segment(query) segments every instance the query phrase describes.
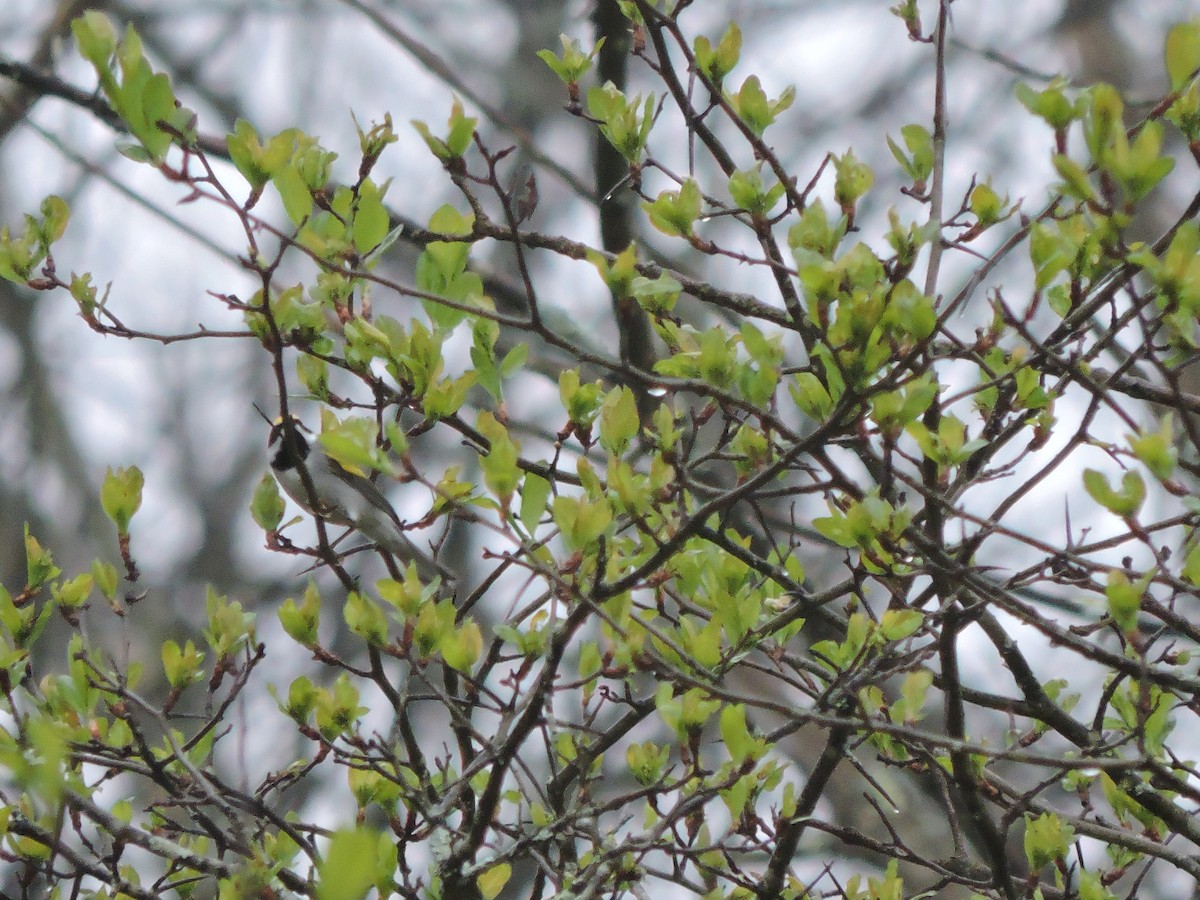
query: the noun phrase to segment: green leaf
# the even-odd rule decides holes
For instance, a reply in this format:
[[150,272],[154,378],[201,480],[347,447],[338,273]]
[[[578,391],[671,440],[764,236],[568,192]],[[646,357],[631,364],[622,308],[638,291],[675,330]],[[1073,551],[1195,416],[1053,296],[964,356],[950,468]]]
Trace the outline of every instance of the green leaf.
[[575,84],[591,69],[593,59],[604,43],[603,37],[598,40],[591,52],[585,55],[582,51],[578,41],[561,33],[560,40],[563,52],[559,55],[548,49],[539,50],[536,55],[546,63],[565,85]]
[[312,193],[296,166],[288,165],[274,175],[272,181],[280,197],[289,220],[298,227],[307,221],[312,211],[313,203]]
[[969,197],[969,206],[971,211],[976,217],[981,226],[989,226],[1002,220],[1004,208],[1007,202],[1007,198],[1002,199],[990,185],[986,183],[976,184]]
[[719,792],[729,811],[731,818],[735,821],[740,820],[745,812],[747,806],[751,801],[754,788],[753,775],[739,777],[731,786],[723,789]]
[[[163,73],[155,73],[148,78],[142,87],[139,104],[144,122],[140,127],[134,122],[130,122],[131,128],[155,161],[162,160],[174,137],[167,131],[162,129],[161,123],[170,123],[176,108],[176,101],[168,76]],[[127,90],[132,91],[134,86],[130,85]]]
[[141,505],[144,478],[140,469],[134,466],[115,470],[108,468],[101,489],[100,496],[102,507],[107,516],[113,521],[121,535],[127,534],[130,521]]
[[780,113],[791,107],[795,97],[795,89],[791,86],[787,87],[777,99],[772,100],[768,98],[757,75],[751,75],[746,80],[738,92],[727,96],[730,105],[755,136],[761,137],[766,128],[773,124]]
[[112,564],[96,559],[91,563],[91,572],[95,585],[107,599],[111,600],[115,598],[118,584],[118,571]]
[[685,180],[679,191],[662,191],[654,202],[642,202],[642,207],[648,214],[652,225],[660,231],[670,236],[685,237],[692,234],[695,221],[699,218],[702,205],[702,196],[697,182],[690,178]]
[[[78,304],[81,316],[86,320],[91,321],[94,317],[95,311],[102,303],[97,304],[97,288],[91,284],[91,273],[84,273],[80,275],[72,275],[68,291]],[[3,247],[0,245],[0,277],[9,278],[4,261]]]
[[[310,193],[326,189],[331,176],[333,163],[337,157],[336,153],[325,150],[316,139],[294,129],[291,133],[295,138],[295,148],[289,161]],[[349,208],[343,208],[339,214],[345,217]],[[345,188],[346,196],[349,197],[349,189]]]
[[920,669],[906,674],[901,686],[901,696],[903,715],[901,721],[906,724],[911,724],[920,720],[922,710],[924,706],[929,688],[932,684],[933,678],[933,673],[926,669]]
[[812,254],[826,260],[832,260],[838,246],[845,235],[848,224],[844,215],[831,223],[822,202],[819,198],[807,206],[795,224],[788,231],[788,242],[798,266],[808,263]]
[[100,11],[90,10],[71,22],[71,28],[81,55],[98,69],[106,69],[117,47],[116,29],[109,18]]
[[426,603],[420,606],[412,633],[414,641],[423,656],[427,657],[433,654],[447,636],[453,637],[455,630],[455,611],[452,603],[444,601],[439,603]]
[[1101,162],[1106,162],[1115,148],[1128,144],[1124,122],[1125,104],[1118,90],[1108,83],[1100,82],[1088,88],[1081,100],[1084,107],[1083,134],[1087,148],[1093,158]]
[[60,584],[54,585],[52,589],[52,595],[57,603],[65,609],[76,610],[81,609],[86,602],[93,588],[94,580],[92,574],[81,574]]
[[469,391],[476,381],[476,372],[470,369],[454,379],[441,379],[428,387],[422,398],[422,411],[429,420],[446,419],[456,414],[465,402]]
[[285,512],[285,503],[282,498],[275,480],[270,474],[265,474],[253,492],[250,510],[254,521],[267,532],[273,532],[277,530]]
[[551,484],[548,480],[533,472],[526,472],[523,477],[520,513],[520,520],[527,533],[532,535],[548,508],[548,501],[551,490]]
[[351,319],[344,324],[343,329],[349,347],[348,356],[358,368],[366,367],[373,359],[395,357],[401,353],[386,332],[365,318],[357,317]]
[[903,0],[895,5],[889,8],[889,12],[898,17],[905,23],[910,39],[915,40],[922,40],[922,30],[918,0]]
[[303,646],[310,647],[316,645],[321,602],[320,595],[314,583],[308,582],[302,602],[298,605],[295,600],[289,597],[281,605],[277,615],[281,625],[289,636]]
[[499,368],[500,377],[508,378],[523,368],[528,358],[529,347],[528,343],[520,343],[510,349],[501,362]]
[[322,736],[331,741],[355,728],[360,718],[367,708],[360,705],[359,691],[348,675],[344,672],[335,681],[332,690],[318,689],[315,699],[316,725]]
[[314,398],[323,402],[330,400],[329,381],[329,365],[324,359],[307,353],[300,353],[296,359],[296,368],[297,376],[302,384]]
[[1086,491],[1096,502],[1111,512],[1124,518],[1131,518],[1137,514],[1146,496],[1145,483],[1137,471],[1128,471],[1123,476],[1120,491],[1112,489],[1104,473],[1088,468],[1083,472],[1083,483]]
[[460,628],[445,632],[439,642],[439,650],[445,663],[453,669],[464,674],[468,674],[481,655],[483,642],[481,629],[475,621],[467,620]]
[[832,157],[835,170],[835,198],[844,211],[851,209],[867,192],[873,184],[873,173],[869,167],[858,160],[851,148],[844,155]]
[[240,118],[236,121],[234,131],[226,135],[226,144],[231,160],[238,171],[248,182],[254,191],[260,191],[270,179],[271,174],[262,163],[263,148],[256,130],[252,124],[246,120]]
[[[364,809],[372,805],[377,805],[389,812],[400,796],[400,786],[381,771],[349,767],[347,773],[348,785],[358,807]],[[393,768],[389,766],[380,766],[382,768]]]
[[602,384],[598,381],[581,385],[579,369],[564,369],[559,375],[559,386],[560,398],[570,421],[578,427],[589,427],[598,414],[602,398]]
[[624,454],[633,438],[637,435],[640,424],[636,402],[633,392],[625,385],[608,392],[601,404],[600,415],[600,442],[605,449],[618,456]]
[[1165,118],[1176,126],[1188,141],[1195,141],[1200,135],[1200,85],[1194,82],[1171,104],[1165,114]]
[[1018,84],[1015,88],[1015,96],[1028,110],[1041,118],[1056,131],[1063,131],[1080,115],[1080,108],[1078,104],[1067,97],[1065,91],[1068,84],[1065,79],[1057,78],[1043,91],[1037,92],[1025,84]]
[[731,22],[715,48],[708,38],[702,35],[695,39],[693,49],[697,69],[710,79],[717,88],[738,63],[742,41],[742,34],[736,22]]
[[1161,122],[1153,120],[1144,124],[1132,143],[1126,140],[1123,133],[1118,134],[1107,148],[1102,160],[1106,169],[1115,178],[1132,200],[1136,201],[1144,198],[1174,168],[1174,158],[1161,155],[1163,126]]
[[737,361],[736,340],[719,327],[714,327],[707,330],[700,335],[699,353],[695,360],[699,374],[710,384],[723,388],[729,385],[733,378]]
[[671,750],[670,746],[659,746],[650,741],[632,744],[626,749],[626,762],[635,780],[643,786],[651,786],[660,780],[669,763]]
[[800,372],[795,376],[794,381],[789,387],[789,391],[798,408],[813,421],[824,422],[832,411],[834,403],[825,387],[813,372]]
[[588,110],[591,116],[601,121],[600,132],[630,164],[639,164],[654,121],[655,98],[652,93],[642,102],[640,94],[630,99],[610,81],[601,86],[590,88],[587,97]]
[[518,448],[509,435],[507,428],[497,421],[491,412],[485,410],[477,417],[476,428],[490,441],[490,450],[480,460],[485,483],[506,509],[509,505],[521,477],[521,472],[518,466]]
[[182,650],[174,640],[166,640],[162,646],[162,660],[166,677],[170,686],[176,689],[181,689],[199,680],[204,675],[200,669],[205,654],[198,651],[193,642],[189,639]]
[[318,690],[307,676],[299,676],[290,683],[288,693],[287,700],[282,706],[284,712],[295,721],[305,725],[315,706]]
[[478,121],[475,117],[466,117],[461,101],[455,96],[448,120],[448,130],[445,139],[436,137],[425,122],[413,119],[412,124],[435,156],[444,163],[460,159],[468,149]]
[[510,879],[512,872],[512,866],[506,862],[502,862],[491,867],[476,877],[476,885],[485,900],[494,900],[501,892]]
[[40,207],[42,219],[38,232],[42,241],[47,247],[63,236],[69,222],[70,209],[66,201],[56,195],[50,195],[43,200]]
[[1080,870],[1078,874],[1077,888],[1079,900],[1116,900],[1116,896],[1104,887],[1103,873],[1092,870]]
[[391,475],[394,467],[386,454],[378,444],[378,433],[376,421],[365,416],[353,417],[340,421],[327,409],[322,409],[322,426],[318,441],[328,455],[349,471],[365,476],[372,470]]
[[915,633],[924,624],[924,614],[917,610],[890,609],[885,611],[880,621],[880,632],[887,641],[899,641]]
[[372,830],[365,827],[352,830],[341,830],[333,833],[328,849],[318,865],[317,897],[321,900],[363,900],[377,881],[379,862],[378,858],[379,836]]
[[382,200],[387,188],[386,183],[381,190],[369,179],[365,179],[359,187],[357,195],[352,229],[355,248],[361,254],[365,255],[380,244],[387,235],[390,227],[390,216]]
[[[706,624],[700,625],[695,618],[689,616],[682,620],[676,635],[676,639],[686,654],[705,671],[714,669],[721,663],[722,637],[722,624],[716,616]],[[663,644],[661,649],[671,660],[676,658],[674,650]]]
[[1177,24],[1170,29],[1166,39],[1164,52],[1166,69],[1169,76],[1172,91],[1179,91],[1196,72],[1200,65],[1200,21],[1194,20],[1189,22]]
[[755,215],[762,216],[768,215],[771,209],[783,195],[785,186],[777,182],[768,188],[764,183],[762,176],[763,163],[759,162],[754,168],[734,172],[729,178],[729,190],[734,203],[741,208]]
[[1171,478],[1174,473],[1178,459],[1177,443],[1175,439],[1172,413],[1166,413],[1158,429],[1154,431],[1127,435],[1132,453],[1158,478],[1164,480]]
[[205,639],[220,659],[224,660],[252,639],[255,629],[255,614],[243,611],[241,603],[230,600],[209,586],[206,598],[207,625],[205,631]]
[[1109,613],[1120,629],[1126,633],[1134,633],[1137,629],[1137,622],[1142,600],[1153,577],[1153,573],[1148,574],[1136,582],[1131,582],[1126,574],[1117,568],[1109,571],[1105,592]]
[[[120,147],[122,153],[136,160],[161,163],[170,144],[178,138],[187,146],[195,140],[195,114],[177,104],[169,79],[164,73],[154,73],[145,57],[141,41],[132,25],[127,27],[119,44],[112,24],[99,13],[88,13],[71,23],[82,55],[91,62],[99,78],[100,88],[139,144]],[[118,65],[117,71],[111,66],[114,57]]]
[[679,298],[682,288],[681,284],[669,274],[663,273],[653,280],[642,276],[633,277],[631,284],[631,292],[643,310],[652,315],[661,316],[670,314]]
[[553,499],[552,510],[554,520],[563,533],[563,538],[568,547],[574,551],[589,549],[605,534],[612,522],[612,511],[608,503],[601,501],[591,501],[586,498],[560,496]]
[[907,152],[888,136],[887,142],[892,153],[906,173],[920,189],[932,173],[934,158],[933,141],[928,129],[918,124],[909,124],[900,128]]
[[379,606],[363,594],[353,590],[348,595],[343,610],[343,617],[351,632],[364,640],[369,646],[380,647],[386,644],[388,628],[386,616]]
[[755,739],[751,735],[747,726],[745,705],[740,704],[729,704],[720,711],[720,732],[731,761],[735,767],[740,767],[745,760],[753,755],[757,748]]
[[1024,847],[1031,872],[1037,872],[1048,865],[1064,858],[1074,837],[1074,827],[1062,822],[1054,813],[1046,812],[1036,818],[1027,815],[1024,839]]
[[[467,271],[471,244],[463,241],[433,241],[428,244],[418,259],[416,270],[416,286],[422,291],[464,304],[483,307],[491,304],[484,296],[481,278],[475,273]],[[451,235],[469,235],[473,228],[473,217],[460,213],[448,204],[437,210],[430,219],[429,230]],[[433,301],[423,300],[421,304],[437,328],[448,332],[465,318],[468,314]]]
[[1194,545],[1189,549],[1180,573],[1181,576],[1194,586],[1200,586],[1200,545]]

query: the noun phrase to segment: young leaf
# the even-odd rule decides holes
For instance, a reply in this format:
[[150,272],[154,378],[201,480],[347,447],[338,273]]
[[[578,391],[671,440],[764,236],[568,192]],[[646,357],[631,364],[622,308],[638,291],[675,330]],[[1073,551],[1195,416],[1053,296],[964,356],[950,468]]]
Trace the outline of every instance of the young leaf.
[[113,521],[121,535],[127,534],[130,521],[141,505],[144,478],[139,468],[133,466],[128,468],[108,469],[100,493],[102,507],[107,516]]

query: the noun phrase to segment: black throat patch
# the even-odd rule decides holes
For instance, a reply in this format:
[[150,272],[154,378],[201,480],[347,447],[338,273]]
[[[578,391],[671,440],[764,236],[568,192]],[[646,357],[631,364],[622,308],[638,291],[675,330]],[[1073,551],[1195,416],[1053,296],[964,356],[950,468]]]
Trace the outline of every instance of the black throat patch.
[[282,424],[273,426],[268,445],[276,448],[270,464],[275,471],[284,471],[296,468],[299,462],[307,458],[310,449],[307,440],[302,436],[296,427],[287,428]]

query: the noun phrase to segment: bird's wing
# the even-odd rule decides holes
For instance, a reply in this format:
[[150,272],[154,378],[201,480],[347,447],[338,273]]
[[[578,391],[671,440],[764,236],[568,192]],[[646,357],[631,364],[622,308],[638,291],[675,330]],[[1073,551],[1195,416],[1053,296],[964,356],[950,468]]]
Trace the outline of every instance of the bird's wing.
[[361,495],[372,505],[387,515],[396,525],[400,526],[400,519],[394,508],[383,493],[374,482],[363,476],[347,470],[333,459],[327,457],[329,470],[339,479],[351,487]]

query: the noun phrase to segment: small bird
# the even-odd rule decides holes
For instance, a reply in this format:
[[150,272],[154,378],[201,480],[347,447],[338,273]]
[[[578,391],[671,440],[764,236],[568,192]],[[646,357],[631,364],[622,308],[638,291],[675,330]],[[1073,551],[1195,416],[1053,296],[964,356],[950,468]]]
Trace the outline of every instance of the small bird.
[[[430,556],[424,553],[404,534],[399,517],[379,488],[367,478],[346,468],[319,448],[315,450],[302,432],[309,430],[293,417],[290,423],[280,418],[272,422],[268,443],[271,452],[270,466],[278,482],[290,497],[308,512],[334,524],[353,527],[379,548],[397,559],[404,566],[415,561],[419,578],[427,584],[440,577],[445,584],[452,584],[454,575]],[[313,492],[308,491],[301,473],[301,464],[310,476]]]

